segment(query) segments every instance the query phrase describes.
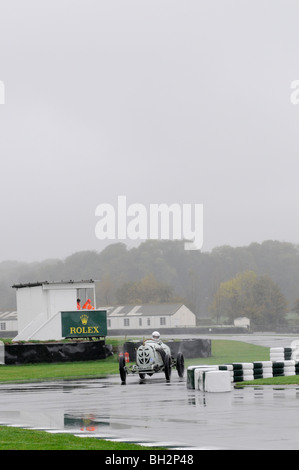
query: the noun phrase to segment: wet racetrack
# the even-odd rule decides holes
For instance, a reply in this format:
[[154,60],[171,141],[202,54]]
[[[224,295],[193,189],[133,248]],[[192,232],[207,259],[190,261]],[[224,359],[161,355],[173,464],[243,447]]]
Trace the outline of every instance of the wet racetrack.
[[170,383],[166,383],[163,373],[147,378],[142,383],[136,375],[128,375],[127,385],[121,385],[119,376],[110,376],[102,379],[69,381],[60,381],[32,384],[0,385],[0,424],[46,430],[50,432],[69,432],[73,434],[121,441],[160,445],[177,448],[200,449],[273,449],[286,450],[299,448],[299,386],[277,387],[247,387],[223,393],[207,393],[186,389],[186,379],[179,379],[174,369]]

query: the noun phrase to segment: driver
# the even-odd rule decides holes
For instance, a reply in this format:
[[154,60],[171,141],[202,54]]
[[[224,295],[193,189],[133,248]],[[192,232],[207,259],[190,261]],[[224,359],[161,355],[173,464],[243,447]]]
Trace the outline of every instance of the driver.
[[152,334],[152,338],[153,340],[158,342],[160,339],[160,333],[158,331],[154,331]]

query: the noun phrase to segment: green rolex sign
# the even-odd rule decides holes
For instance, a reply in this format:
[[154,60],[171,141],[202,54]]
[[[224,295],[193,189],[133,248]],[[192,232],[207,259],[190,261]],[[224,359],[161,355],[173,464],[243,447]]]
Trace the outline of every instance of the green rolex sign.
[[104,310],[77,310],[73,311],[65,311],[61,312],[62,337],[100,337],[107,336],[107,312]]

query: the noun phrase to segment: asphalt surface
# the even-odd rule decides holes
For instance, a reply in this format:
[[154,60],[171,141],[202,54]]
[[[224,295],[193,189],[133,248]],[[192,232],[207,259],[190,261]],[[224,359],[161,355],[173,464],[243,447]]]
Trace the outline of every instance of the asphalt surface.
[[[109,376],[102,379],[92,380],[60,381],[32,384],[0,385],[0,424],[46,430],[53,433],[62,432],[105,439],[140,443],[144,445],[160,445],[178,449],[279,450],[299,449],[299,429],[298,412],[299,386],[277,387],[247,387],[223,393],[204,393],[197,390],[189,390],[186,386],[186,378],[180,379],[174,369],[170,383],[166,383],[163,373],[157,374],[142,381],[135,375],[128,376],[126,385],[121,385],[119,376]],[[266,343],[280,345],[285,342],[287,347],[294,338],[289,337],[281,339],[266,337]],[[261,344],[262,339],[251,335],[253,340]]]

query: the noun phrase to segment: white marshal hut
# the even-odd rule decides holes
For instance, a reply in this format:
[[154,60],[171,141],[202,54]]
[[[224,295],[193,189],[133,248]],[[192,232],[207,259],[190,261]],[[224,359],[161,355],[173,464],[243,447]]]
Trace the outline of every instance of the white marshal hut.
[[81,306],[89,298],[96,309],[95,285],[95,281],[91,280],[83,281],[40,282],[14,285],[12,287],[16,289],[17,310],[18,322],[18,334],[13,341],[46,340],[59,340],[63,339],[62,333],[61,316],[61,311],[72,312],[77,315],[77,299],[81,298]]

